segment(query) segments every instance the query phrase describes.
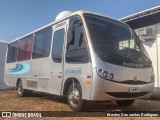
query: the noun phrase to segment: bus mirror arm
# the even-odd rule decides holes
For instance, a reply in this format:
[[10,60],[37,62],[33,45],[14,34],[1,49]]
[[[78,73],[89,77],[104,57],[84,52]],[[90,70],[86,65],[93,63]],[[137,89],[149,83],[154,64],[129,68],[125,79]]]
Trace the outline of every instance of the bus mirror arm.
[[68,39],[72,38],[73,34],[72,36],[73,32],[73,28],[71,26],[68,30],[67,37]]
[[142,42],[145,42],[145,39],[139,38]]
[[67,44],[68,44],[72,41],[73,37],[73,32],[74,32],[72,27],[68,29],[67,38]]

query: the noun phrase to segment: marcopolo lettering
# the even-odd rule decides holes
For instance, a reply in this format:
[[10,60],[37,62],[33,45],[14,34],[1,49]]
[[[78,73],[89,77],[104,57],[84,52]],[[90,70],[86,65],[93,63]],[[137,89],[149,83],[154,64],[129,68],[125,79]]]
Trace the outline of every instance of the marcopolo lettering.
[[66,74],[81,74],[81,69],[67,69],[66,72]]
[[145,66],[143,64],[137,63],[133,63],[123,62],[123,66],[131,67],[136,68],[143,68]]

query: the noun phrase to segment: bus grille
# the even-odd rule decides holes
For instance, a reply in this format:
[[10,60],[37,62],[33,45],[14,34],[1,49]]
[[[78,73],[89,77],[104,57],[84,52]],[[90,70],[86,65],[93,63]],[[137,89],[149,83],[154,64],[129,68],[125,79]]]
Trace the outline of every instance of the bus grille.
[[106,94],[107,94],[114,97],[119,98],[129,98],[140,97],[148,94],[151,92],[145,92],[135,93],[121,92],[106,92]]

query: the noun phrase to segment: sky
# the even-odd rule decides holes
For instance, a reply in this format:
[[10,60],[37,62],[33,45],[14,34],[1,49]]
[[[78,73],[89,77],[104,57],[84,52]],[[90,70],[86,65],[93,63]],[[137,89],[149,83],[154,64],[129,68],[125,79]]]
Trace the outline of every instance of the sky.
[[113,18],[118,19],[135,13],[141,11],[160,5],[160,0],[0,0],[0,39],[8,41],[12,41],[16,38],[26,34],[47,24],[54,21],[55,17],[61,12],[67,10],[72,11],[81,10],[85,10],[102,14],[109,16]]

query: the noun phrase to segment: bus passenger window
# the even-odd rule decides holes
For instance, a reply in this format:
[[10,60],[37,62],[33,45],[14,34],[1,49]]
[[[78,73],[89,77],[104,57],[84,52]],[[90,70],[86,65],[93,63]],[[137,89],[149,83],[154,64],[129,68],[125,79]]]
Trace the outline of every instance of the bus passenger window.
[[50,27],[45,29],[44,29],[36,33],[35,32],[34,42],[33,49],[32,58],[34,59],[48,57],[50,52],[51,42],[52,32],[52,28]]
[[73,25],[72,29],[69,29],[73,31],[72,32],[70,31],[68,32],[72,33],[71,38],[68,34],[67,38],[68,43],[67,41],[66,55],[65,58],[67,63],[87,63],[89,61],[88,50],[87,48],[85,36],[82,24],[77,22],[77,23]]
[[9,43],[8,48],[7,61],[7,63],[16,62],[18,51],[18,41],[15,42],[10,44]]
[[52,57],[54,62],[61,63],[62,61],[63,46],[64,40],[64,33],[65,35],[64,29],[59,30],[54,32],[53,44],[52,53]]
[[17,58],[18,61],[29,60],[31,59],[32,48],[33,42],[33,36],[31,36],[33,35],[29,36],[20,40],[19,45],[18,60]]

